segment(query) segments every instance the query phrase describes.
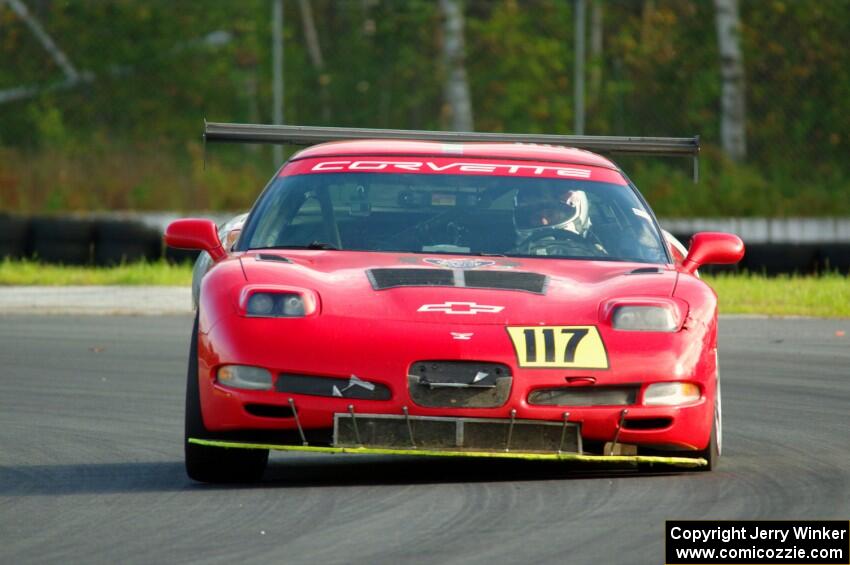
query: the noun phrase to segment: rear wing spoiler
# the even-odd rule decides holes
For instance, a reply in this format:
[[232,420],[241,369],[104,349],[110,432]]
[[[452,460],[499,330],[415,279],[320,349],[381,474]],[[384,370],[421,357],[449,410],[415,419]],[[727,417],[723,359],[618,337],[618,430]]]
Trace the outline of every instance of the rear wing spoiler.
[[698,156],[700,149],[699,136],[689,137],[642,137],[492,133],[386,129],[225,123],[205,122],[204,140],[211,143],[253,143],[311,145],[325,142],[372,139],[426,141],[434,141],[446,143],[487,142],[519,143],[568,146],[595,152],[633,155],[693,157],[695,183],[698,177]]

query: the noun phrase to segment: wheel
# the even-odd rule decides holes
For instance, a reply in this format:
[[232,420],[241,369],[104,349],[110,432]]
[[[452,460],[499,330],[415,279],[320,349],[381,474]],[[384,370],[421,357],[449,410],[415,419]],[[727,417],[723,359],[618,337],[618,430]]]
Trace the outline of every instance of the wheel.
[[707,466],[697,468],[696,470],[705,472],[713,470],[717,468],[721,454],[722,448],[722,419],[721,388],[718,376],[716,387],[716,391],[714,411],[714,416],[709,444],[706,449],[700,452],[698,456],[708,460]]
[[204,427],[201,410],[198,376],[197,348],[198,344],[198,319],[196,315],[192,336],[189,356],[186,397],[184,452],[186,470],[189,477],[199,482],[220,483],[237,483],[254,482],[261,479],[267,465],[269,450],[259,450],[235,448],[231,449],[193,444],[188,441],[190,437],[201,439],[210,438],[211,434]]

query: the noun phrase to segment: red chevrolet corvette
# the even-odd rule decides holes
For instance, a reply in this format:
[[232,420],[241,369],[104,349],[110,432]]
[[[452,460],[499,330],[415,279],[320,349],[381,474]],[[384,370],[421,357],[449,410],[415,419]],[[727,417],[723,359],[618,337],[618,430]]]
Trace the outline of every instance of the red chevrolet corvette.
[[[695,273],[702,264],[738,262],[744,253],[740,238],[726,233],[695,234],[687,252],[661,229],[648,205],[617,164],[577,146],[612,152],[696,155],[696,139],[502,136],[506,142],[474,142],[487,134],[361,130],[207,124],[207,141],[298,142],[350,139],[311,146],[292,157],[272,179],[241,226],[223,244],[213,222],[188,218],[171,223],[164,238],[169,246],[207,251],[210,265],[201,282],[187,379],[185,456],[188,475],[199,481],[246,481],[261,478],[270,450],[503,457],[675,465],[697,470],[716,466],[721,444],[721,407],[717,365],[717,298]],[[574,147],[515,142],[522,141],[566,142]]]

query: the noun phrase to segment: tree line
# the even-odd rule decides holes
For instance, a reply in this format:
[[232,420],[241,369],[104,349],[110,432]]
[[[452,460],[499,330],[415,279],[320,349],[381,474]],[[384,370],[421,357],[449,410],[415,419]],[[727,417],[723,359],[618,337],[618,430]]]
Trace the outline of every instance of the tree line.
[[[200,137],[201,120],[270,123],[274,116],[272,27],[274,0],[191,2],[187,0],[105,1],[5,0],[0,7],[0,208],[28,210],[103,207],[245,207],[273,167],[267,148],[216,149],[205,172]],[[658,211],[670,215],[803,215],[849,213],[850,165],[850,52],[843,45],[850,36],[850,2],[839,0],[684,2],[680,0],[586,0],[585,133],[605,135],[700,135],[705,145],[701,185],[691,186],[689,167],[678,162],[623,161]],[[575,0],[282,0],[283,122],[302,124],[423,129],[473,129],[480,131],[572,133],[574,128]],[[137,177],[115,183],[114,172],[123,168]],[[34,21],[51,41],[46,45],[33,26]]]

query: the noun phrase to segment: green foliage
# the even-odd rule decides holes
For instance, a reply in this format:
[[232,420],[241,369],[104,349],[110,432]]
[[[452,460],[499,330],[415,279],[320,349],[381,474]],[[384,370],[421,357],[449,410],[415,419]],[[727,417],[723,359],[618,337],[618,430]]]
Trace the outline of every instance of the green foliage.
[[850,199],[842,196],[850,193],[850,178],[841,176],[835,171],[829,176],[804,180],[783,174],[778,171],[763,172],[753,165],[732,163],[716,148],[710,147],[703,151],[700,160],[699,182],[694,185],[690,162],[675,168],[664,162],[633,158],[628,172],[659,217],[755,217],[850,216]]
[[[271,122],[271,0],[187,2],[170,0],[73,2],[23,0],[84,78],[69,87],[61,70],[7,4],[0,1],[0,90],[33,86],[39,95],[0,105],[0,209],[24,211],[130,208],[143,209],[247,208],[276,167],[268,147],[214,147],[204,160],[200,137],[202,120]],[[741,2],[742,42],[746,75],[748,160],[738,165],[724,161],[718,149],[720,80],[713,3],[675,0],[588,0],[588,12],[602,8],[602,52],[593,51],[588,27],[587,133],[619,135],[702,135],[704,147],[700,185],[693,186],[687,164],[667,160],[625,159],[621,162],[661,216],[850,214],[850,51],[844,47],[850,34],[850,2],[843,0]],[[315,67],[308,53],[298,2],[285,1],[285,120],[290,123],[433,129],[444,125],[441,13],[432,0],[310,0],[325,66]],[[561,0],[466,0],[466,63],[478,131],[571,133],[573,125],[573,3]]]
[[748,108],[751,124],[748,129],[752,157],[756,162],[769,163],[772,173],[807,180],[832,177],[837,167],[847,179],[848,164],[846,158],[850,151],[850,56],[846,47],[850,32],[850,3],[840,0],[830,0],[806,2],[777,0],[770,2],[741,3],[743,21],[747,22],[742,35],[748,79]]
[[571,133],[573,120],[571,88],[572,84],[571,66],[572,46],[567,42],[563,30],[572,28],[570,3],[552,1],[528,3],[509,0],[501,3],[493,3],[472,11],[468,18],[467,37],[467,70],[472,79],[472,95],[477,129],[488,131],[556,133]]

